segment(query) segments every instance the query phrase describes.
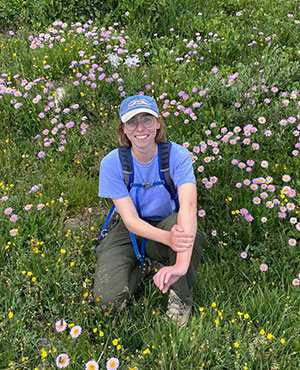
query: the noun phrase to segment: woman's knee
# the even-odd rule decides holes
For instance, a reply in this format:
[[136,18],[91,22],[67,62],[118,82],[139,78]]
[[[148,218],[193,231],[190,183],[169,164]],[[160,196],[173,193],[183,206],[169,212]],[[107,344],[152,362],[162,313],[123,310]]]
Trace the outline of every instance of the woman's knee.
[[110,287],[102,287],[94,288],[94,301],[96,305],[100,307],[103,312],[107,312],[116,309],[120,309],[124,308],[126,304],[130,297],[130,291],[128,286],[124,286],[118,288],[117,290],[115,286],[112,290]]

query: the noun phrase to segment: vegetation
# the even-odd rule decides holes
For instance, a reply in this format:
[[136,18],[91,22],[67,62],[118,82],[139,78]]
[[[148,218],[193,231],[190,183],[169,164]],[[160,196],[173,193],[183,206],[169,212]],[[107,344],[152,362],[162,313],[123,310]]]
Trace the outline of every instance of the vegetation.
[[[293,0],[221,1],[208,2],[201,0],[48,1],[38,0],[26,2],[4,0],[0,5],[1,34],[0,39],[0,220],[0,369],[51,369],[67,367],[71,369],[185,369],[296,369],[300,366],[299,284],[299,253],[300,225],[299,206],[300,60],[299,3]],[[96,259],[94,245],[110,205],[109,201],[97,197],[99,162],[108,152],[118,146],[116,135],[119,105],[124,97],[136,93],[151,95],[156,99],[166,125],[169,139],[188,147],[194,166],[198,189],[199,228],[207,233],[208,238],[195,292],[194,312],[187,327],[182,329],[163,319],[168,299],[157,290],[151,280],[146,280],[125,313],[104,315],[93,303],[92,288]]]

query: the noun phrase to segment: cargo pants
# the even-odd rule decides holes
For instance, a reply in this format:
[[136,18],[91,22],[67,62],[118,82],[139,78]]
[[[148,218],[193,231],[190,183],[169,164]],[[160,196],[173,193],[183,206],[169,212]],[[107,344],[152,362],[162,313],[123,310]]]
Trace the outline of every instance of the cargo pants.
[[[97,262],[95,270],[94,287],[93,291],[95,303],[100,306],[103,312],[108,311],[113,308],[119,308],[131,298],[141,282],[147,276],[147,267],[142,268],[136,257],[132,244],[128,230],[119,215],[115,214],[109,224],[107,229],[111,228],[106,236],[101,241],[97,249]],[[197,277],[198,267],[200,263],[202,255],[202,248],[207,236],[203,232],[197,231],[190,264],[188,272],[170,287],[175,291],[182,301],[188,305],[192,305],[193,299],[193,287]],[[167,246],[161,243],[147,239],[145,256],[160,262],[165,265],[171,265],[175,264],[177,253]],[[150,222],[152,225],[161,229],[170,231],[173,225],[177,224],[177,212],[162,221]],[[141,242],[141,237],[136,237],[139,246]]]

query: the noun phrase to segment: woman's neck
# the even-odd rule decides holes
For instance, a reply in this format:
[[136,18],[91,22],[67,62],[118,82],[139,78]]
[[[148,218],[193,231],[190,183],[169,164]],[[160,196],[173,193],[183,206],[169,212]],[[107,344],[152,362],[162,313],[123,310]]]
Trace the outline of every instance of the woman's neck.
[[150,162],[155,155],[156,155],[158,148],[156,143],[154,143],[154,146],[150,148],[147,147],[143,148],[132,147],[131,149],[133,157],[139,161],[141,163],[146,163]]

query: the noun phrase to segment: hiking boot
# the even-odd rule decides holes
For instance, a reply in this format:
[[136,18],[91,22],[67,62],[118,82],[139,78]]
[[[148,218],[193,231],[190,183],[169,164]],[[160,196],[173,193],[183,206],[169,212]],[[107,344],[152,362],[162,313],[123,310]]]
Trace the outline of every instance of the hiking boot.
[[175,323],[177,323],[181,326],[185,325],[187,322],[189,318],[189,316],[191,312],[192,306],[189,306],[184,303],[177,295],[173,290],[170,290],[168,304],[166,315]]

